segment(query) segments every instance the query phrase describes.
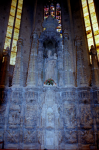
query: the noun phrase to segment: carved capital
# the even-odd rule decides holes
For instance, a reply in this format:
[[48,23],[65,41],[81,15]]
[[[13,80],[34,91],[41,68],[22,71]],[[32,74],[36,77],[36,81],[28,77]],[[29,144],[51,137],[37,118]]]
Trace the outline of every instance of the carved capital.
[[9,47],[6,47],[6,49],[3,53],[4,58],[6,56],[10,56],[10,52]]
[[91,44],[90,54],[93,55],[97,55],[97,52],[94,46],[92,45]]
[[43,44],[40,40],[39,42],[38,51],[43,51],[44,47],[43,48]]
[[69,36],[67,32],[66,33],[66,29],[65,28],[63,36],[65,40],[66,39],[69,40]]
[[17,47],[18,46],[22,45],[23,47],[23,40],[20,36],[17,43]]
[[82,44],[82,42],[81,37],[77,36],[76,36],[75,40],[76,42],[76,46],[81,46]]
[[33,40],[34,39],[38,39],[37,31],[35,29],[33,33],[32,33],[30,38]]

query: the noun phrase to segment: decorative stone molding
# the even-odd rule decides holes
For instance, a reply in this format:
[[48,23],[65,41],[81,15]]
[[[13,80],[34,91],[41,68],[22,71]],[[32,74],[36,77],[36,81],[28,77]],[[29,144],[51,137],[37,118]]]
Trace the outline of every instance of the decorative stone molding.
[[82,44],[82,42],[81,37],[77,36],[76,36],[75,40],[76,42],[76,46],[81,46]]
[[23,86],[23,52],[22,48],[23,44],[23,39],[20,37],[17,43],[17,53],[16,62],[14,70],[13,78],[12,85],[15,86]]
[[65,87],[75,86],[75,79],[73,71],[73,58],[72,49],[70,47],[71,42],[70,44],[70,42],[68,32],[67,34],[66,30],[64,30],[64,59],[63,57],[64,63],[64,80],[65,82],[64,83]]
[[38,37],[38,36],[35,30],[34,31],[32,37],[33,37],[32,46],[30,56],[29,66],[28,70],[27,85],[28,86],[34,86],[34,88],[37,84],[37,49],[38,39],[37,41]]
[[77,86],[81,87],[80,86],[82,87],[83,86],[87,87],[88,85],[87,75],[86,72],[84,59],[82,47],[82,41],[80,37],[76,36],[76,40],[77,52],[77,57],[76,55],[77,59]]

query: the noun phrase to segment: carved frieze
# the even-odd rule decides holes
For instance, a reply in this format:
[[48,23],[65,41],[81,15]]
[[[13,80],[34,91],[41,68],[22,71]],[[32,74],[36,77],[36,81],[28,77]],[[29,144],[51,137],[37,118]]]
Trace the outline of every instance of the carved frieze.
[[80,91],[78,94],[79,102],[82,103],[90,103],[90,91],[86,91],[88,90],[84,91]]
[[42,103],[44,103],[44,98],[45,94],[46,93],[43,92],[39,93],[38,101],[41,107]]
[[38,131],[37,134],[37,139],[39,144],[45,143],[44,142],[44,138],[43,131]]
[[57,131],[58,142],[59,146],[62,142],[63,140],[62,132],[60,130],[58,133]]
[[96,120],[96,122],[99,126],[99,106],[97,106],[94,108]]
[[68,128],[75,128],[76,126],[76,109],[74,104],[69,104],[65,102],[63,108],[63,114],[65,126]]
[[5,119],[5,113],[6,107],[2,105],[0,107],[0,125],[4,125]]
[[28,115],[28,116],[25,117],[25,126],[29,128],[33,128],[36,127],[37,121],[37,117],[35,116],[32,117]]
[[64,135],[65,133],[65,142],[67,143],[74,144],[72,143],[77,143],[77,131],[65,131]]
[[38,92],[31,91],[27,91],[25,94],[26,102],[29,103],[35,104],[37,102],[38,98]]
[[24,133],[24,143],[36,143],[37,139],[37,135],[36,131],[29,130],[25,130]]
[[10,106],[9,110],[12,111],[10,110],[15,111],[15,110],[19,112],[21,111],[21,106],[17,104],[10,104]]
[[93,132],[92,130],[83,130],[85,131],[81,131],[81,139],[82,143],[94,143],[94,139]]
[[10,111],[9,114],[9,124],[16,125],[20,124],[20,112],[16,111]]
[[10,130],[7,130],[7,141],[11,143],[18,143],[19,141],[19,131],[17,130],[12,130],[14,129]]
[[99,103],[99,91],[95,90],[97,91],[93,91],[92,95],[93,93],[93,96],[94,103]]
[[17,91],[17,89],[13,92],[12,93],[11,101],[15,102],[16,103],[22,103],[23,96],[22,93],[21,89],[18,89],[21,91]]
[[81,105],[80,108],[80,123],[83,128],[92,128],[93,121],[92,116],[90,105]]
[[25,124],[28,128],[30,126],[31,127],[35,127],[37,122],[37,105],[27,105],[25,111]]
[[76,97],[75,91],[67,91],[62,93],[62,97],[63,101],[68,101],[66,100],[71,101],[75,101],[75,97]]
[[16,91],[14,91],[13,94],[13,98],[22,98],[22,92]]
[[3,129],[0,129],[0,142],[3,141],[4,135],[4,133]]

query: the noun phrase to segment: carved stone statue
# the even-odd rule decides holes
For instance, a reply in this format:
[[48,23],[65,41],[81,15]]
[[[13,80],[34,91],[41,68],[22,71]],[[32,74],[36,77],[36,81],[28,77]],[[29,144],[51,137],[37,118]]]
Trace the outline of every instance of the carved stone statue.
[[54,114],[52,108],[48,108],[47,113],[47,118],[46,123],[47,127],[52,127],[53,129],[54,125]]
[[45,59],[45,80],[50,79],[48,78],[52,78],[56,83],[57,77],[57,57],[55,52],[53,57],[52,55],[52,51],[50,50],[49,49],[47,53],[48,57],[48,58]]

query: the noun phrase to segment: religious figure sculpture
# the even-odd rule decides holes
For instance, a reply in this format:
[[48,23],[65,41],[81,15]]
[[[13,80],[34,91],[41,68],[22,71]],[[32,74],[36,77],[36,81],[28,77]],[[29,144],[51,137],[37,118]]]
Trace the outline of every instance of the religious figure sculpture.
[[52,51],[50,50],[49,49],[47,53],[48,57],[48,58],[45,59],[45,80],[49,79],[50,78],[54,80],[56,83],[57,77],[57,57],[55,52],[53,57],[52,55]]

